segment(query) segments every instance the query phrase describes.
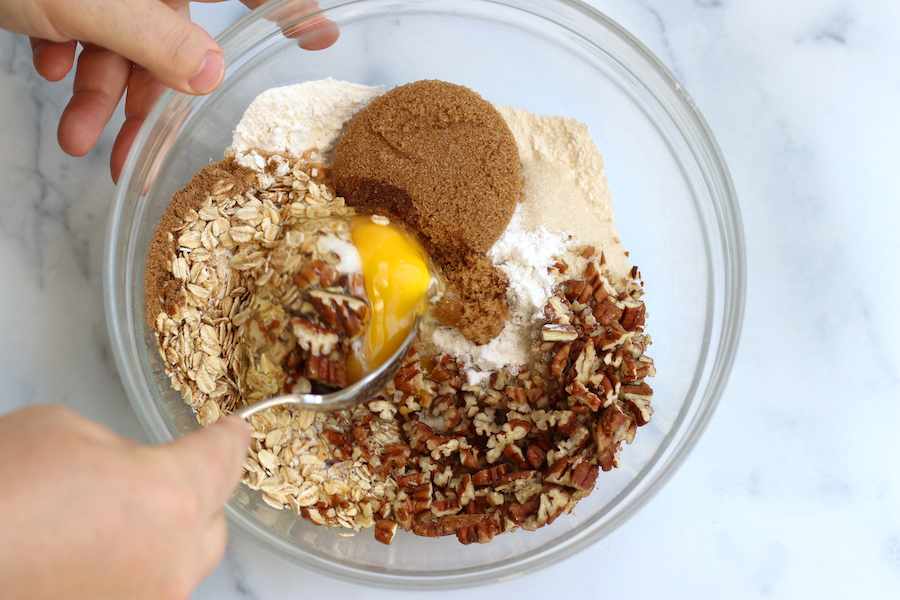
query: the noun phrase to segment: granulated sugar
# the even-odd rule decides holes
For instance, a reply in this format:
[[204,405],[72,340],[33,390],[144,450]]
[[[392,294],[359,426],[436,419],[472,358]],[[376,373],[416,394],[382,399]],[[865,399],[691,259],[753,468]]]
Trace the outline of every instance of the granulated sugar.
[[257,96],[247,109],[234,132],[232,146],[236,163],[260,171],[266,168],[266,157],[259,154],[283,154],[300,158],[307,151],[315,149],[323,160],[330,164],[333,160],[334,148],[347,123],[373,99],[384,92],[384,86],[372,87],[328,78],[294,85],[270,89]]

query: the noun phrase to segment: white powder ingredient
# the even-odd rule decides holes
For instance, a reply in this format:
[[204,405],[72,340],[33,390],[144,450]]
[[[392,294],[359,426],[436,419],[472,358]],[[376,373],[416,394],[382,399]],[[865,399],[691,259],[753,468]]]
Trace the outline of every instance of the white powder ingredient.
[[567,235],[549,233],[542,225],[530,230],[525,228],[519,204],[508,227],[489,252],[492,262],[503,271],[509,282],[506,299],[510,309],[510,319],[497,337],[487,344],[479,346],[466,339],[458,330],[448,327],[439,327],[433,334],[433,343],[439,351],[462,359],[468,367],[468,379],[471,384],[480,384],[494,371],[507,366],[512,373],[517,373],[517,368],[527,362],[530,347],[537,334],[545,305],[555,282],[546,269],[554,262],[554,257],[563,256],[570,242]]
[[570,234],[576,243],[583,245],[589,244],[602,251],[612,274],[622,277],[629,273],[631,266],[619,236],[614,219],[611,193],[604,173],[605,167],[602,156],[592,139],[587,125],[575,119],[553,115],[539,115],[523,109],[494,105],[509,126],[516,141],[523,169],[525,200],[521,205],[523,222],[526,229],[533,229],[542,224],[552,233]]
[[327,78],[268,90],[256,97],[247,109],[233,134],[232,148],[237,164],[260,171],[266,168],[266,159],[259,154],[284,154],[299,158],[308,150],[315,150],[326,162],[331,163],[337,142],[347,123],[373,99],[384,92],[384,86],[372,87]]
[[523,109],[494,105],[509,125],[516,141],[522,164],[525,198],[518,206],[507,229],[489,252],[492,261],[506,276],[509,282],[507,298],[511,313],[510,320],[498,336],[488,344],[479,346],[469,341],[456,330],[442,326],[433,332],[433,343],[439,352],[456,356],[467,365],[469,384],[482,384],[491,373],[504,367],[515,373],[518,367],[527,363],[530,347],[538,335],[544,307],[555,283],[547,271],[558,256],[574,267],[581,257],[568,252],[568,248],[589,244],[603,252],[612,273],[624,277],[631,269],[613,219],[612,199],[605,176],[602,156],[590,136],[586,125],[576,120],[559,116],[539,115]]

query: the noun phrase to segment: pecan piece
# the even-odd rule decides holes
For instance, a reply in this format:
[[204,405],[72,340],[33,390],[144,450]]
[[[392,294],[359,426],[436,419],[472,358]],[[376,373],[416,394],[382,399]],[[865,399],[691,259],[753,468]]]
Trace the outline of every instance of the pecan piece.
[[476,485],[483,486],[491,484],[500,477],[506,474],[509,470],[509,465],[505,463],[501,463],[501,464],[484,469],[472,475],[472,482]]
[[490,523],[481,522],[474,525],[464,526],[457,529],[457,537],[461,544],[467,545],[475,542],[483,544],[492,541],[493,537],[500,532],[499,528]]
[[625,385],[621,386],[620,393],[625,400],[641,400],[649,403],[652,399],[653,393],[649,385],[642,383],[637,385]]
[[[389,462],[399,468],[405,467],[408,463],[411,455],[412,450],[408,445],[402,444],[389,444],[384,447],[385,455]],[[421,475],[424,479],[424,474],[418,473],[414,475]]]
[[571,481],[571,487],[575,488],[579,490],[588,491],[593,489],[595,483],[599,473],[598,467],[592,465],[586,461],[582,461],[572,470]]
[[463,466],[472,469],[478,469],[479,465],[478,456],[478,448],[462,448],[460,451],[460,461]]
[[346,387],[348,382],[346,368],[343,362],[326,357],[313,355],[306,359],[303,375],[308,379],[314,381],[318,381],[330,387]]
[[436,382],[444,382],[449,380],[451,376],[449,372],[445,366],[441,363],[437,363],[428,378]]
[[437,517],[441,517],[458,513],[462,508],[458,500],[454,499],[453,500],[443,501],[437,501],[432,503],[430,508],[433,515]]
[[626,307],[622,315],[620,322],[623,328],[628,331],[632,331],[638,327],[644,326],[645,320],[645,306],[642,301],[637,307]]
[[568,362],[570,347],[571,349],[571,341],[561,346],[556,352],[551,362],[551,374],[557,376],[561,374],[565,368]]
[[526,466],[527,462],[525,455],[521,448],[515,445],[509,445],[504,448],[503,455],[507,458],[518,468],[523,468]]
[[426,537],[437,537],[455,534],[459,528],[473,526],[485,520],[487,514],[463,514],[461,515],[448,515],[436,520],[415,523],[412,530],[414,534]]
[[540,444],[536,443],[529,446],[526,451],[525,454],[526,459],[533,469],[537,469],[545,460],[547,453],[547,449],[543,448]]
[[425,473],[419,472],[399,477],[397,478],[397,482],[400,487],[406,489],[412,489],[422,484],[425,480]]
[[316,310],[318,315],[330,330],[346,337],[344,341],[351,342],[361,336],[367,323],[368,313],[368,305],[364,300],[341,293],[337,293],[320,289],[308,292],[309,301]]
[[633,439],[635,424],[630,415],[623,411],[619,403],[613,403],[603,411],[594,431],[596,444],[599,454],[600,466],[605,471],[610,470],[615,464],[615,453],[620,442],[624,439],[629,443]]
[[295,317],[290,320],[289,324],[294,335],[297,339],[298,345],[303,349],[315,356],[327,355],[331,353],[340,341],[339,335],[315,323],[309,319],[304,317]]
[[597,412],[602,406],[602,402],[599,397],[584,386],[581,382],[577,380],[564,389],[573,397],[576,398],[579,403],[587,407],[592,411]]
[[568,324],[555,324],[549,323],[542,326],[541,332],[541,336],[544,341],[552,342],[563,341],[567,342],[572,341],[578,338],[578,332],[575,326]]
[[586,491],[593,489],[599,472],[598,468],[585,460],[580,456],[571,458],[565,457],[558,459],[551,467],[545,476],[544,481],[555,484],[573,488],[577,490]]
[[592,314],[599,325],[606,327],[610,325],[611,323],[620,319],[623,313],[622,309],[618,308],[613,300],[607,297],[595,307]]
[[390,544],[399,526],[397,523],[389,519],[382,519],[375,524],[374,531],[374,536],[376,540],[384,544]]
[[[535,528],[550,524],[560,515],[564,512],[569,505],[571,498],[562,488],[551,488],[549,491],[540,495],[540,501],[534,529]],[[527,525],[523,525],[523,529],[528,529]]]

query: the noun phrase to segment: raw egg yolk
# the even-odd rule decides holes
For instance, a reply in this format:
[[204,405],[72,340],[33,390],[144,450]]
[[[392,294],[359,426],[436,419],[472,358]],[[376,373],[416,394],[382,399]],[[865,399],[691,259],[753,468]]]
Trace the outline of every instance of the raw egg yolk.
[[396,225],[375,223],[370,216],[357,216],[352,219],[351,226],[352,239],[360,254],[366,290],[371,306],[371,318],[367,333],[358,343],[356,352],[348,357],[347,365],[348,381],[357,382],[390,358],[404,342],[417,317],[426,311],[428,299],[428,291],[431,284],[431,270],[427,256],[413,235]]

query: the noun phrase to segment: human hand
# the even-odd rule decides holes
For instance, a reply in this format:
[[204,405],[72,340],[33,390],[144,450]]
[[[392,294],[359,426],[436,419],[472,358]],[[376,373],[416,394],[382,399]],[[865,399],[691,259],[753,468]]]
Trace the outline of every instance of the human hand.
[[[166,87],[193,94],[210,93],[221,83],[226,68],[222,51],[210,35],[190,21],[189,0],[0,0],[0,28],[30,36],[37,73],[51,81],[61,80],[73,68],[78,42],[83,46],[77,65],[72,96],[60,120],[58,135],[59,146],[70,155],[83,156],[93,148],[122,97],[126,95],[125,120],[112,149],[110,163],[112,178],[116,181],[135,137],[152,106]],[[330,22],[320,17],[312,17],[304,28],[310,34],[301,45],[312,50],[327,47],[337,39],[337,31]],[[319,6],[311,0],[297,0],[293,13],[313,14]],[[241,0],[251,9],[261,6],[267,0]]]
[[175,600],[188,598],[197,584],[211,572],[224,552],[228,529],[220,509],[236,484],[250,443],[250,429],[240,418],[226,418],[198,432],[162,446],[144,447],[62,407],[38,406],[23,409],[0,418],[0,574],[4,599],[86,599]]

